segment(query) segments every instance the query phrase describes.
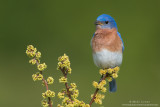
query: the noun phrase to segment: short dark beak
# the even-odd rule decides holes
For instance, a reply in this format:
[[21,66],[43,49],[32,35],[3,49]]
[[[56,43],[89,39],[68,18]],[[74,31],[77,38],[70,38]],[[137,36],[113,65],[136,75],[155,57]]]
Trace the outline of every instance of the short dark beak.
[[98,25],[104,25],[99,21],[97,21],[93,24]]

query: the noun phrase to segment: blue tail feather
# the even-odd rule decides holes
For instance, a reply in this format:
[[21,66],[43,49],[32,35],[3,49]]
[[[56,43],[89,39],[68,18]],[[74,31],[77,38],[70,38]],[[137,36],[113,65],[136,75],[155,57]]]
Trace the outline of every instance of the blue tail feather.
[[109,91],[112,92],[116,92],[117,88],[116,81],[113,77],[113,79],[110,83],[109,81]]

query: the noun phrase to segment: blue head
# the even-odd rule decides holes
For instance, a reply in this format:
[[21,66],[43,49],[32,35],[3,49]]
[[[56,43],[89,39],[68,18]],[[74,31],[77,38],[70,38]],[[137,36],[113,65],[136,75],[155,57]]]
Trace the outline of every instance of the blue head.
[[97,27],[104,28],[110,28],[108,29],[116,28],[117,30],[117,25],[114,19],[114,17],[113,19],[110,15],[104,14],[103,14],[99,16],[98,17],[96,20],[95,24]]

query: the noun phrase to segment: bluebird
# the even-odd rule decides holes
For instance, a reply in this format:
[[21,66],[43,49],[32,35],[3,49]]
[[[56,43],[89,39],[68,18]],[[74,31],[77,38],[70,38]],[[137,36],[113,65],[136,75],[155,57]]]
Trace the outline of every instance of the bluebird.
[[[91,44],[93,57],[94,62],[96,66],[102,69],[113,68],[117,66],[120,66],[122,62],[123,53],[124,49],[124,44],[120,34],[118,31],[117,25],[115,21],[111,16],[106,14],[103,14],[97,17],[95,24],[96,26],[96,30],[91,40]],[[116,81],[114,78],[110,83],[109,81],[109,91],[111,92],[115,92],[117,90]]]

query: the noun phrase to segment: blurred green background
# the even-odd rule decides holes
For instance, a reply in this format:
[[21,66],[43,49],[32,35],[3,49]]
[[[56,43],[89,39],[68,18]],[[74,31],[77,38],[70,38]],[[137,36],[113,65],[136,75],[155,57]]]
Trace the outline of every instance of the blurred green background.
[[[36,67],[31,65],[28,63],[29,59],[26,55],[25,52],[27,45],[32,44],[42,53],[41,61],[46,63],[48,65],[48,69],[44,72],[45,76],[53,76],[55,80],[55,84],[49,87],[57,93],[65,86],[58,83],[58,79],[62,73],[56,70],[57,64],[57,58],[64,53],[70,56],[71,66],[73,70],[71,75],[69,77],[69,81],[77,83],[80,92],[79,99],[89,103],[90,99],[90,96],[95,90],[92,85],[92,81],[98,81],[100,77],[98,72],[99,70],[94,64],[92,58],[92,53],[90,45],[90,41],[95,30],[94,22],[98,16],[104,13],[112,16],[116,21],[124,42],[125,47],[123,63],[117,81],[117,85],[118,89],[116,93],[106,93],[106,97],[103,101],[103,107],[120,107],[124,104],[129,103],[130,100],[143,101],[149,101],[158,104],[160,100],[160,92],[159,94],[160,86],[159,84],[160,80],[160,37],[159,31],[160,17],[160,0],[122,0],[116,1],[106,0],[96,1],[90,0],[86,1],[66,0],[62,1],[50,0],[1,0],[0,3],[0,74],[0,107],[40,107],[41,105],[40,101],[42,100],[41,93],[46,90],[41,86],[41,82],[33,82],[31,75],[37,71]],[[54,107],[61,101],[56,98],[54,100]],[[99,107],[99,105],[93,104],[93,107]]]

